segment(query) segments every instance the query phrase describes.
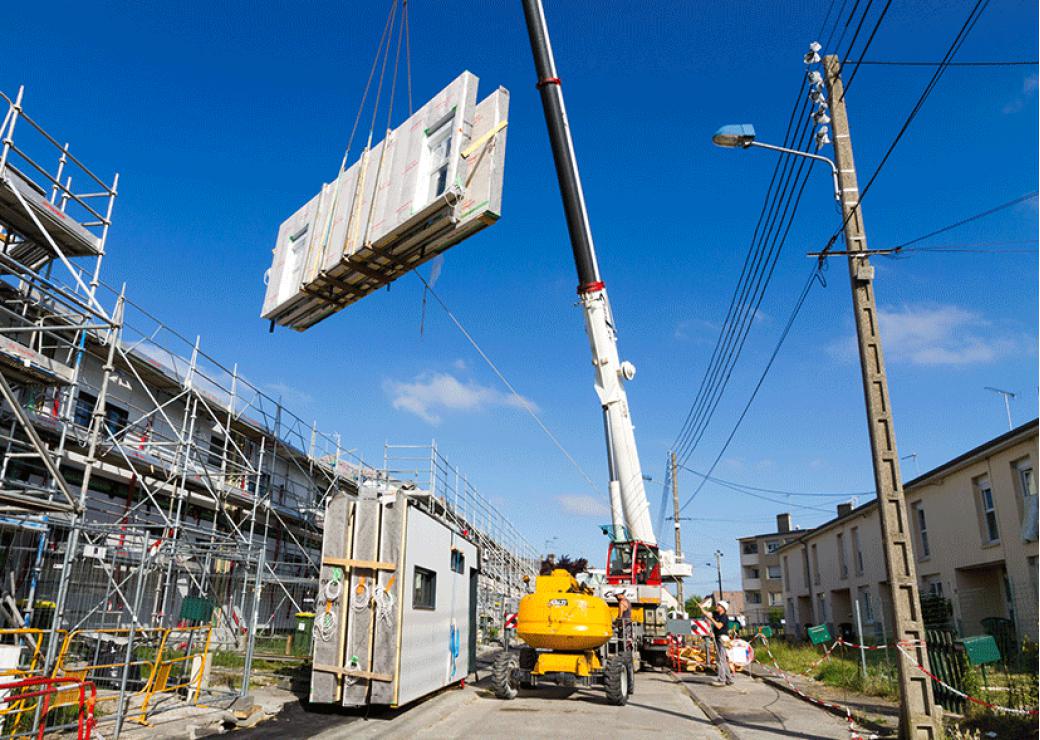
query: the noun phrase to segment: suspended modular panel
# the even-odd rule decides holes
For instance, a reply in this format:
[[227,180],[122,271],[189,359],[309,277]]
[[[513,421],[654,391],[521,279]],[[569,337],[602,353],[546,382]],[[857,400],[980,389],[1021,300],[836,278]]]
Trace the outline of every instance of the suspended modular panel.
[[502,87],[477,104],[477,77],[466,71],[382,140],[366,152],[280,226],[268,279],[261,317],[300,331],[387,284],[497,220],[501,211],[506,126],[508,119],[508,92]]

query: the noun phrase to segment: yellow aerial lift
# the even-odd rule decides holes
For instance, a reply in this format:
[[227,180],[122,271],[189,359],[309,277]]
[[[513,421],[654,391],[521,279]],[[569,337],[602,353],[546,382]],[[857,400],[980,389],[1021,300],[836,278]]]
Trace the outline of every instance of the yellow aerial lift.
[[604,686],[610,703],[622,706],[632,692],[641,652],[652,657],[662,652],[662,610],[661,559],[653,530],[624,382],[633,380],[636,368],[629,362],[620,362],[614,319],[598,266],[559,80],[557,75],[541,0],[522,0],[533,56],[579,282],[578,290],[596,374],[596,389],[603,413],[610,475],[609,488],[612,526],[604,528],[611,537],[606,578],[612,601],[622,592],[632,606],[624,615],[562,569],[537,578],[535,590],[520,601],[516,634],[527,645],[517,653],[507,650],[500,655],[493,670],[493,690],[502,699],[514,699],[520,686],[550,681],[565,685]]

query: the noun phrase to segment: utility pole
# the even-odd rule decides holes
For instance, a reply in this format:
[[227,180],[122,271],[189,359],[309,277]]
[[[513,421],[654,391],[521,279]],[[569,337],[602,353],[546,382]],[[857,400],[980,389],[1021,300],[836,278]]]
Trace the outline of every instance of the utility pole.
[[1016,396],[1014,392],[987,386],[985,389],[1002,395],[1006,409],[1009,431],[1013,430],[1013,426],[1012,417],[1010,409],[1010,399]]
[[[909,650],[918,664],[929,670],[914,557],[902,483],[873,286],[874,272],[869,260],[841,74],[841,63],[836,55],[824,57],[825,80],[831,112],[835,160],[839,173],[840,197],[867,414],[883,546],[894,621],[894,639]],[[900,734],[901,738],[938,740],[943,734],[939,707],[935,704],[930,679],[904,659],[897,662],[900,694]]]
[[[681,543],[679,498],[677,480],[677,463],[676,454],[673,450],[670,455],[671,481],[673,504],[674,534],[675,542],[675,556],[676,564],[683,561],[683,553]],[[681,612],[685,610],[684,584],[681,576],[677,581],[677,598]]]
[[723,554],[720,550],[716,550],[714,554],[716,564],[719,599],[720,601],[724,599],[721,571],[721,559]]

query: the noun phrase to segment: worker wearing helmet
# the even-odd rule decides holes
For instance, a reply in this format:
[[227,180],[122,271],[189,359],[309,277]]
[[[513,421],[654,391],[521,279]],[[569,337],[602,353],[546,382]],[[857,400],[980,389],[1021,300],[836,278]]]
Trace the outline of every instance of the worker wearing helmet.
[[728,624],[729,620],[727,611],[729,604],[724,600],[718,600],[708,616],[713,628],[716,652],[717,680],[714,685],[721,686],[734,684],[732,670],[729,664],[726,648],[723,643],[723,639],[728,633]]

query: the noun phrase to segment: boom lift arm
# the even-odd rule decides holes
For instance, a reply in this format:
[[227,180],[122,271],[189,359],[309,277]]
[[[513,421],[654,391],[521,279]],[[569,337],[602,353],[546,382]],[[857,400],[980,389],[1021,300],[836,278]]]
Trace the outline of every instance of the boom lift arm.
[[617,334],[606,289],[599,270],[560,82],[557,74],[541,0],[523,0],[523,7],[538,78],[538,82],[579,282],[577,291],[581,302],[596,375],[595,387],[602,407],[608,456],[611,513],[615,539],[632,539],[652,546],[656,544],[624,382],[634,379],[635,367],[630,363],[620,361],[617,345]]

